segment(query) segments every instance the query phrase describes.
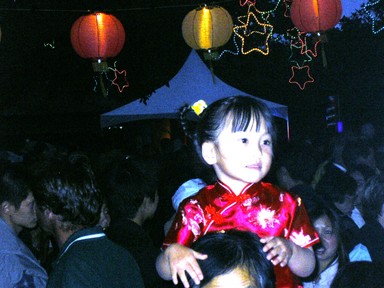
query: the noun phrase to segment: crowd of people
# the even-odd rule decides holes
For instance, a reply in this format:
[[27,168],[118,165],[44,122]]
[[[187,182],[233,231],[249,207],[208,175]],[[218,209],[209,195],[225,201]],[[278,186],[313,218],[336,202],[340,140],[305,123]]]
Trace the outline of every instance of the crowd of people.
[[120,150],[108,151],[95,155],[82,151],[72,151],[43,143],[27,151],[13,151],[18,157],[0,159],[0,287],[193,287],[197,288],[222,287],[302,287],[306,288],[347,287],[379,287],[384,281],[384,242],[380,240],[384,234],[384,142],[371,124],[362,125],[360,130],[336,134],[319,146],[308,140],[296,139],[277,146],[273,117],[264,105],[252,97],[235,96],[219,100],[206,107],[196,124],[185,120],[192,109],[181,109],[181,123],[186,135],[191,138],[175,145],[167,139],[159,151],[144,149],[137,153]]

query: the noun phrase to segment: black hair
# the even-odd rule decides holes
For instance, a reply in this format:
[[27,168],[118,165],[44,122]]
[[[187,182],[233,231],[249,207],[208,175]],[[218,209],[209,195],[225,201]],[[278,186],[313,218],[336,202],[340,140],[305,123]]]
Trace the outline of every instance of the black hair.
[[201,253],[209,255],[206,260],[198,260],[199,265],[203,273],[204,277],[199,286],[194,284],[192,279],[190,282],[192,287],[196,288],[203,287],[208,284],[211,280],[217,276],[229,273],[237,268],[245,269],[250,274],[251,282],[255,285],[251,287],[264,288],[270,288],[274,287],[275,278],[272,263],[266,258],[266,254],[262,249],[263,245],[260,242],[260,238],[254,233],[247,231],[239,231],[234,229],[223,232],[211,232],[206,234],[191,245],[192,249]]
[[60,216],[62,223],[67,223],[66,226],[71,230],[78,226],[90,227],[96,225],[99,220],[102,198],[99,190],[96,185],[94,175],[90,165],[89,160],[84,154],[78,153],[53,158],[43,162],[37,169],[36,175],[37,179],[33,189],[36,201],[40,209],[47,209]]
[[134,218],[138,210],[142,204],[145,197],[148,197],[152,200],[154,200],[158,189],[158,162],[152,159],[141,157],[130,157],[128,160],[122,159],[116,163],[108,175],[106,175],[103,187],[107,206],[112,221],[119,218]]
[[6,201],[15,206],[16,209],[19,209],[21,202],[27,198],[29,193],[31,193],[30,184],[31,178],[27,168],[21,163],[9,163],[5,164],[2,164],[0,168],[0,204]]
[[342,203],[347,195],[352,195],[356,194],[357,187],[357,183],[354,178],[346,173],[336,173],[333,175],[323,176],[319,182],[316,187],[316,191],[321,198],[325,201],[332,204],[337,203]]
[[202,154],[201,149],[203,143],[208,142],[216,143],[219,135],[227,124],[231,124],[232,132],[243,131],[247,130],[254,120],[256,124],[256,131],[260,130],[261,120],[264,119],[268,132],[271,136],[274,143],[276,136],[274,125],[273,116],[265,104],[253,97],[247,96],[232,96],[218,100],[209,105],[202,113],[199,118],[197,123],[192,132],[186,124],[185,118],[184,114],[189,110],[184,108],[181,112],[182,126],[187,135],[193,139],[196,150],[201,157]]
[[365,184],[363,189],[364,189],[362,200],[362,205],[363,215],[364,219],[368,222],[376,222],[379,215],[381,215],[383,204],[384,206],[384,176],[382,174],[375,176],[371,177]]
[[[343,237],[341,233],[340,221],[341,221],[339,217],[335,211],[331,208],[327,207],[324,203],[319,203],[308,210],[308,215],[313,225],[315,221],[324,216],[328,217],[331,223],[332,227],[332,232],[337,238],[338,244],[337,251],[337,255],[334,257],[338,257],[339,267],[341,267],[350,261],[349,259],[343,243]],[[320,267],[316,267],[314,271],[305,281],[311,281],[314,279],[316,279],[319,272],[318,269]],[[320,242],[319,244],[314,245],[314,249],[321,246]]]
[[346,143],[343,150],[342,155],[343,162],[347,169],[348,170],[352,170],[356,168],[360,164],[360,158],[367,158],[371,154],[373,155],[374,151],[373,147],[369,145],[368,141],[358,138],[353,138],[346,142]]
[[317,163],[315,158],[314,151],[312,146],[308,144],[289,143],[286,150],[281,152],[276,158],[276,167],[285,167],[290,176],[295,180],[301,180],[307,183],[311,183],[315,173],[317,167]]

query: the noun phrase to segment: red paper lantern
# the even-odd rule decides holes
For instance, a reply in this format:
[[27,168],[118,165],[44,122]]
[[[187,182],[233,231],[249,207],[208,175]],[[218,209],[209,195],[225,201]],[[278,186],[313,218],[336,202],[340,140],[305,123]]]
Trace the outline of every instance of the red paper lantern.
[[339,21],[341,17],[342,13],[342,7],[341,0],[293,0],[291,5],[290,12],[291,18],[293,23],[300,31],[310,33],[323,32],[334,27]]
[[82,16],[75,21],[71,29],[71,42],[74,49],[79,56],[83,58],[89,58],[100,63],[104,61],[107,58],[114,57],[119,54],[123,47],[125,40],[125,31],[123,26],[119,20],[112,15],[104,13],[93,13],[93,14]]

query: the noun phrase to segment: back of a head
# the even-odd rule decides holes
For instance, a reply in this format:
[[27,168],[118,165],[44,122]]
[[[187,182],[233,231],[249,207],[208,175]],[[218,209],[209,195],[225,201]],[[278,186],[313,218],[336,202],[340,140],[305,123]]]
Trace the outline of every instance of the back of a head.
[[376,222],[378,218],[382,213],[382,208],[384,204],[384,176],[383,174],[371,177],[365,184],[363,190],[364,188],[363,196],[361,200],[364,219],[368,222]]
[[358,165],[362,164],[366,164],[368,157],[373,157],[373,148],[366,139],[354,138],[348,141],[345,145],[343,150],[342,155],[343,162],[348,170],[355,169]]
[[250,287],[265,288],[273,288],[275,279],[272,263],[266,259],[266,254],[262,250],[263,245],[260,242],[260,238],[254,233],[247,231],[230,230],[225,232],[213,232],[205,235],[192,244],[191,248],[197,251],[208,255],[207,260],[198,260],[201,269],[203,273],[204,277],[200,285],[196,286],[191,283],[191,287],[203,287],[212,281],[215,277],[229,273],[237,268],[247,272],[251,282],[254,286]]
[[158,163],[153,159],[138,157],[134,157],[126,160],[122,159],[116,163],[109,173],[105,177],[103,188],[108,209],[112,221],[119,218],[134,218],[145,197],[149,197],[153,201],[155,198],[158,186]]
[[63,223],[67,223],[71,226],[76,226],[91,227],[98,223],[102,201],[102,197],[96,185],[93,172],[87,157],[83,154],[75,153],[77,154],[64,155],[50,159],[40,165],[39,170],[36,174],[37,178],[34,187],[35,198],[38,206],[43,209],[47,209],[60,216]]
[[334,203],[338,202],[339,203],[343,202],[347,195],[353,195],[356,193],[357,185],[356,180],[349,175],[345,173],[333,173],[335,174],[326,173],[320,180],[316,187],[316,191],[319,196],[325,201],[330,203]]
[[288,145],[287,149],[279,154],[276,158],[278,167],[285,167],[291,177],[295,180],[300,180],[306,183],[311,183],[312,180],[317,167],[317,165],[314,154],[313,149],[309,144],[299,143],[293,143]]
[[2,164],[0,168],[0,204],[6,201],[15,206],[17,210],[20,206],[21,202],[27,198],[29,193],[31,192],[30,187],[30,181],[31,179],[27,169],[22,163],[8,163],[6,164]]

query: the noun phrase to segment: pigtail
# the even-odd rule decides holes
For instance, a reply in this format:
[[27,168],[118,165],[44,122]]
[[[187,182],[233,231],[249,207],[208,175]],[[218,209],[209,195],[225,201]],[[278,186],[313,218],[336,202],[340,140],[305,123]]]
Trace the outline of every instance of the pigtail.
[[188,138],[193,139],[193,133],[190,128],[189,122],[187,119],[187,114],[191,112],[191,109],[189,105],[184,105],[180,110],[179,118],[180,122],[182,128],[184,133]]
[[196,129],[196,125],[199,119],[196,119],[196,115],[198,118],[202,112],[207,108],[207,105],[205,101],[201,100],[200,100],[191,105],[187,105],[183,106],[180,110],[180,120],[181,126],[186,136],[193,140],[195,139]]

